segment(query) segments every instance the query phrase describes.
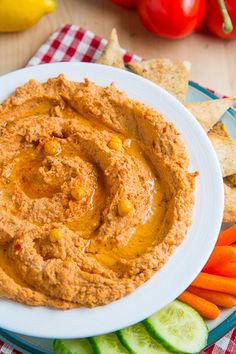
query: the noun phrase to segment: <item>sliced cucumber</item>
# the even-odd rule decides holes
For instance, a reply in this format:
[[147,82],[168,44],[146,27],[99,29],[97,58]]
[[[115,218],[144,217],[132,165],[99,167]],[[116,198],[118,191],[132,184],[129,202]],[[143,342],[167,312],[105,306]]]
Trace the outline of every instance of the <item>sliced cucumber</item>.
[[196,353],[203,349],[207,345],[208,331],[206,323],[198,313],[191,307],[177,300],[176,300],[165,307],[143,322],[150,334],[165,347],[170,350],[177,353]]
[[123,345],[127,348],[130,353],[135,354],[168,354],[171,352],[167,350],[164,347],[151,337],[145,328],[143,324],[139,323],[138,324],[131,326],[121,330],[118,332],[118,336]]
[[105,335],[97,336],[89,338],[95,353],[98,354],[128,354],[127,350],[123,347],[115,333],[111,333]]
[[56,339],[53,344],[54,352],[54,354],[92,354],[94,353],[90,344],[88,340],[86,339]]

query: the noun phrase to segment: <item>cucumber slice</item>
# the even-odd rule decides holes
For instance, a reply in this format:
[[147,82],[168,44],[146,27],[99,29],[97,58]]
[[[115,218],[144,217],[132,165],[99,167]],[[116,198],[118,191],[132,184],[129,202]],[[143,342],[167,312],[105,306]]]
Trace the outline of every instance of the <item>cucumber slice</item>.
[[92,354],[94,353],[90,344],[88,340],[86,339],[56,339],[53,344],[54,352],[54,354]]
[[208,331],[206,323],[198,313],[191,307],[177,300],[176,300],[165,307],[143,322],[150,334],[166,348],[177,353],[196,353],[202,350],[207,345]]
[[97,336],[89,338],[90,343],[91,343],[95,353],[98,354],[128,354],[127,350],[123,347],[115,333],[111,333],[105,335]]
[[151,337],[143,325],[143,324],[139,323],[137,324],[121,330],[118,332],[118,336],[123,345],[128,349],[130,353],[135,354],[168,354],[171,352],[167,350],[164,347]]

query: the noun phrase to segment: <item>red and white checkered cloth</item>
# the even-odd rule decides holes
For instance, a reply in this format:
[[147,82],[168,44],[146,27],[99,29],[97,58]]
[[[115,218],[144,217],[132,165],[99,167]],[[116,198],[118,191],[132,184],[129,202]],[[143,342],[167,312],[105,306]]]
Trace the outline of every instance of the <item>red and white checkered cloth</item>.
[[0,340],[0,354],[21,354],[20,352],[13,348],[9,345]]
[[[94,62],[99,57],[105,46],[108,41],[96,35],[92,32],[81,28],[75,25],[64,25],[51,35],[46,43],[41,46],[32,59],[28,62],[27,66],[31,66],[40,64],[56,62],[66,62],[64,61],[76,62],[80,61],[85,62]],[[126,63],[132,60],[141,60],[140,56],[133,55],[123,50],[124,56],[124,60]]]
[[[73,61],[94,62],[100,55],[107,42],[107,40],[101,38],[90,31],[81,28],[75,25],[63,25],[55,32],[50,36],[46,43],[42,45],[32,59],[28,62],[27,66],[32,66],[40,64],[64,61]],[[234,329],[216,343],[204,351],[200,354],[236,354],[236,329]],[[0,340],[0,354],[20,354],[20,353],[5,343]],[[126,63],[132,60],[142,60],[139,56],[131,54],[123,50],[124,60]],[[218,95],[219,97],[223,97],[223,95]],[[212,89],[211,92],[215,93]]]

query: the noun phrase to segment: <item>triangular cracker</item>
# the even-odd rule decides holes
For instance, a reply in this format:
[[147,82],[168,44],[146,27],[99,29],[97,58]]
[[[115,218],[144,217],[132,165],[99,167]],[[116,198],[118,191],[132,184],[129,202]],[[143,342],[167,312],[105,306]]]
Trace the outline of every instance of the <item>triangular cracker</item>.
[[96,62],[97,63],[120,68],[125,69],[123,58],[120,47],[116,30],[117,29],[113,28],[110,35],[108,42],[101,55]]
[[130,62],[128,65],[129,69],[137,74],[146,78],[154,82],[162,87],[175,96],[181,101],[184,102],[188,86],[189,77],[190,69],[191,64],[189,62],[177,60],[173,60],[165,58],[161,58],[159,59],[152,59],[140,62]]
[[[234,174],[228,176],[224,178],[225,199],[224,216],[224,222],[236,222],[236,174]],[[230,137],[222,121],[220,121],[212,128],[211,132],[213,132],[219,136],[222,136],[227,138],[230,139]]]
[[235,187],[236,189],[236,174],[232,175],[231,175],[224,178],[224,182],[230,187]]
[[232,104],[233,103],[233,99],[227,98],[223,99],[219,99],[211,100],[200,102],[195,102],[186,104],[186,106],[196,118],[205,130],[208,131],[212,128],[215,124],[225,112]]
[[224,184],[225,194],[225,198],[224,217],[224,222],[236,222],[236,188],[234,187],[229,187],[228,185]]
[[214,132],[215,134],[229,138],[230,138],[230,136],[226,128],[225,127],[224,123],[221,121],[220,121],[216,123],[211,130],[211,132]]
[[233,140],[227,137],[224,137],[214,133],[215,132],[209,132],[208,135],[213,145],[219,159],[223,176],[223,177],[231,175],[236,174],[236,141]]

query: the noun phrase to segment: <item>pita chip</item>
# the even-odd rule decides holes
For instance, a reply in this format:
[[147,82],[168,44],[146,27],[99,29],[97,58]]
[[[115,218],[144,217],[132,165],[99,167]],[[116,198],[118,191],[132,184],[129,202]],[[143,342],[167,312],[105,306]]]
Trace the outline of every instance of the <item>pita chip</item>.
[[165,58],[161,58],[157,59],[146,60],[141,62],[129,62],[128,66],[130,70],[139,75],[154,82],[163,88],[183,102],[185,98],[188,86],[189,77],[190,69],[191,64],[187,61],[173,60]]
[[111,66],[117,67],[122,69],[126,69],[125,68],[123,60],[123,57],[119,43],[117,33],[115,27],[111,32],[108,42],[101,55],[96,62],[96,63]]
[[220,121],[216,123],[211,130],[211,132],[212,132],[218,135],[230,138],[230,136],[226,128],[225,127],[224,123],[221,121]]
[[[230,138],[230,136],[226,128],[225,127],[224,123],[221,121],[220,121],[215,124],[215,125],[211,130],[211,132],[213,132],[220,136],[224,136],[225,137]],[[230,187],[235,187],[236,189],[236,174],[235,174],[228,176],[224,178],[224,182]]]
[[232,104],[233,103],[233,99],[227,98],[223,99],[219,99],[211,100],[200,102],[195,102],[186,104],[186,106],[196,118],[198,121],[207,132],[211,129],[225,112]]
[[[225,198],[224,220],[226,222],[236,222],[236,174],[234,174],[228,176],[224,178]],[[219,121],[212,129],[211,131],[219,135],[219,136],[223,136],[229,138],[231,138],[230,137],[225,127],[223,122]]]
[[231,187],[226,184],[224,184],[225,196],[224,219],[223,217],[224,222],[236,222],[236,187]]
[[231,175],[236,174],[236,141],[233,140],[227,137],[221,136],[213,132],[209,132],[208,135],[213,145],[218,157],[220,163],[223,176],[224,177]]
[[224,178],[225,183],[230,187],[235,187],[236,189],[236,174],[232,175],[231,175]]

